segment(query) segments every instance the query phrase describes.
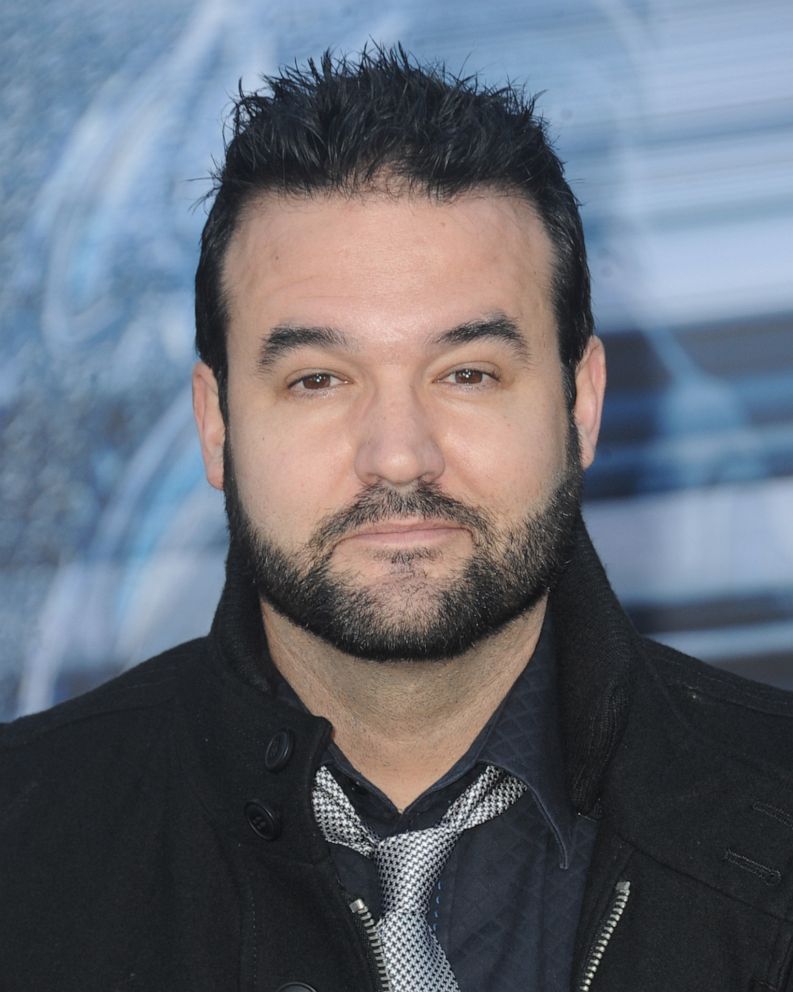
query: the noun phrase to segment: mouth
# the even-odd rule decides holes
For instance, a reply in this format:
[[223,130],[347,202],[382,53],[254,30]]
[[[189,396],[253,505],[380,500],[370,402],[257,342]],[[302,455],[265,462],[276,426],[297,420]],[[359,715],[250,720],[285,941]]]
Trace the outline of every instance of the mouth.
[[413,520],[383,521],[366,527],[343,538],[343,542],[363,542],[384,545],[434,544],[442,542],[468,530],[450,520],[437,520],[417,519]]

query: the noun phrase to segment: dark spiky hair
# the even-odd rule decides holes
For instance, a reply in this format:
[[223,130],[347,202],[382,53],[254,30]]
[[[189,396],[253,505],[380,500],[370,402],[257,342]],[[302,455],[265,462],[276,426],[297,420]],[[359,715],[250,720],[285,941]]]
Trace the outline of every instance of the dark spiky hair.
[[213,204],[203,231],[196,280],[196,345],[199,355],[212,369],[218,382],[223,410],[226,416],[226,328],[228,316],[222,281],[224,255],[246,205],[269,192],[308,196],[323,192],[352,196],[376,188],[425,193],[444,201],[474,189],[487,187],[521,196],[534,207],[550,238],[554,253],[553,300],[568,397],[572,403],[574,371],[593,329],[585,248],[577,201],[563,175],[562,163],[552,149],[543,120],[535,114],[534,101],[514,86],[488,87],[474,76],[456,77],[441,64],[422,65],[400,47],[365,49],[356,61],[325,52],[318,66],[313,60],[264,79],[265,88],[248,94],[240,90],[231,115],[224,161],[214,174]]

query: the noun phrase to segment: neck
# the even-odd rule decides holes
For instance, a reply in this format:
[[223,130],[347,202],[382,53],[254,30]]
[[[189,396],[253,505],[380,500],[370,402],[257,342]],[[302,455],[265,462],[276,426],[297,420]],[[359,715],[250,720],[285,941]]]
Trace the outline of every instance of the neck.
[[499,632],[454,659],[416,663],[411,661],[375,662],[347,655],[290,622],[264,603],[261,608],[271,659],[311,713],[327,718],[332,723],[334,741],[357,770],[387,795],[398,809],[404,809],[462,756],[499,705],[533,653],[539,637],[546,606],[546,599]]

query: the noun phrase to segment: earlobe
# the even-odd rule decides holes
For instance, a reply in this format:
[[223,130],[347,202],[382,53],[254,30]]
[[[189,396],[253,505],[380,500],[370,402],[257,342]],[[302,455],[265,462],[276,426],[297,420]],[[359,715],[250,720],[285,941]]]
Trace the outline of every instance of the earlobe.
[[198,362],[193,369],[192,384],[193,410],[199,437],[206,476],[210,484],[219,490],[223,490],[223,457],[225,438],[225,425],[221,410],[217,381],[213,372],[204,362]]
[[594,335],[589,341],[576,370],[576,398],[573,413],[579,436],[582,468],[587,469],[594,460],[600,426],[606,382],[606,372],[605,351],[602,341]]

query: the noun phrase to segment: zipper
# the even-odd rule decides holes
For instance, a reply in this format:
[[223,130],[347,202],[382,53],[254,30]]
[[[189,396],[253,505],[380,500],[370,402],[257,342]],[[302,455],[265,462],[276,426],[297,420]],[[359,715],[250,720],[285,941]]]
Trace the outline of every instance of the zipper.
[[376,924],[368,908],[363,900],[359,898],[349,904],[350,909],[356,917],[360,924],[370,952],[370,956],[375,969],[379,992],[392,992],[386,968],[385,957],[381,940],[376,928]]
[[615,886],[608,912],[599,930],[593,943],[583,971],[583,978],[578,992],[589,992],[607,947],[625,910],[630,894],[630,881],[618,881]]

